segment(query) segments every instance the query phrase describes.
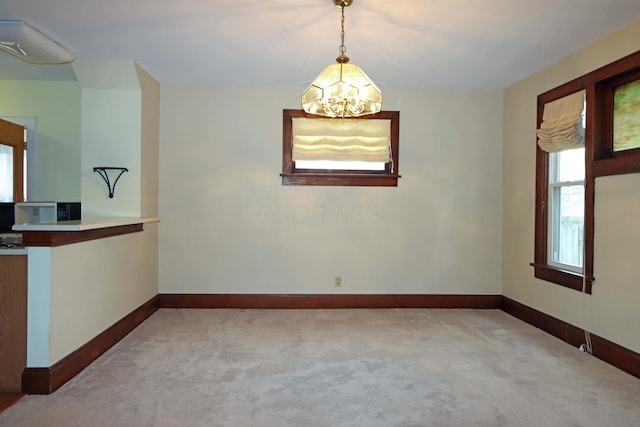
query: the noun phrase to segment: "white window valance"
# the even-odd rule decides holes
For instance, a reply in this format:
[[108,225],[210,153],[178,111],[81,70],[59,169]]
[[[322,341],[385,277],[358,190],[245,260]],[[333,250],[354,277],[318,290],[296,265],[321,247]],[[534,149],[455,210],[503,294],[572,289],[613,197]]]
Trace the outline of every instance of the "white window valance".
[[293,118],[292,123],[292,157],[292,161],[310,160],[360,161],[369,162],[387,162],[391,160],[390,138],[391,120],[360,120],[326,119]]
[[543,150],[547,152],[557,152],[565,150],[584,146],[584,129],[583,118],[585,95],[585,91],[580,91],[545,104],[544,106],[543,119],[539,129],[536,131],[538,138],[538,146]]

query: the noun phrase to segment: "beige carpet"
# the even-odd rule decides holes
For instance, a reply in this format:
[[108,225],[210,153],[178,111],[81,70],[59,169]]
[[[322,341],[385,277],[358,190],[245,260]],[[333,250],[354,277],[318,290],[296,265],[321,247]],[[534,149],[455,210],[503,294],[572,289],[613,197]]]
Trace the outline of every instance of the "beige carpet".
[[372,426],[584,426],[611,427],[640,425],[640,380],[598,360],[498,310],[180,310],[162,309],[65,386],[49,396],[27,396],[0,415],[0,426]]

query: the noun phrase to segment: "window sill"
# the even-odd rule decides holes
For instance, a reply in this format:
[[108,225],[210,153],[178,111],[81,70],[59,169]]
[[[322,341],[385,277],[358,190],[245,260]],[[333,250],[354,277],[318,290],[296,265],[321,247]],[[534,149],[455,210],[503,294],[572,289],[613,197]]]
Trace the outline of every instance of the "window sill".
[[[582,292],[583,288],[584,276],[581,274],[567,270],[560,269],[544,264],[531,263],[530,265],[533,266],[535,271],[534,276],[539,279],[554,283],[577,291]],[[584,292],[591,295],[591,291],[593,278],[587,278],[586,281]]]
[[350,173],[298,173],[292,174],[281,173],[282,181],[282,185],[303,185],[326,186],[376,186],[397,187],[398,179],[401,175],[393,174]]

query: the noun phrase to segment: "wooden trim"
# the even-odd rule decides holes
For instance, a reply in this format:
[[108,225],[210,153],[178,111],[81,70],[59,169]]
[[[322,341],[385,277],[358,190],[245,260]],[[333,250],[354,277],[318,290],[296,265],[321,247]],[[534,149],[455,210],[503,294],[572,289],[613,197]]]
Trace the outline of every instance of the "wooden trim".
[[640,148],[626,150],[615,152],[613,145],[613,133],[615,89],[619,86],[640,79],[640,50],[620,60],[605,66],[598,70],[586,76],[596,80],[594,86],[598,104],[598,122],[600,126],[596,128],[597,137],[594,141],[598,144],[593,158],[594,164],[594,176],[605,176],[628,173],[637,173],[640,169],[638,162],[640,158]]
[[314,185],[323,186],[374,186],[397,187],[399,175],[356,174],[331,174],[331,176],[327,176],[327,173],[323,174],[303,173],[295,173],[293,174],[281,174],[282,180],[282,185],[305,185],[310,186]]
[[584,283],[584,276],[579,273],[566,270],[563,270],[544,264],[531,263],[530,265],[534,267],[534,276],[539,279],[554,283],[578,291],[582,291],[584,286],[585,293],[591,294],[592,288],[592,279],[587,279],[586,283]]
[[393,295],[353,295],[329,294],[323,295],[309,294],[158,294],[159,308],[233,308],[256,309],[344,309],[367,308],[456,308],[495,309],[500,307],[500,295],[427,295],[423,294]]
[[158,309],[158,296],[154,297],[120,320],[90,341],[49,368],[26,368],[22,375],[22,392],[28,394],[47,394],[52,393],[84,369],[138,326]]
[[379,119],[390,120],[391,157],[392,161],[387,164],[386,170],[379,173],[368,171],[346,170],[337,171],[329,170],[296,170],[292,156],[293,134],[292,118],[318,118],[318,116],[309,114],[300,109],[283,109],[283,151],[281,179],[283,185],[335,186],[368,186],[397,187],[399,175],[399,121],[400,115],[399,111],[383,111],[363,117],[338,119],[342,120],[374,120]]
[[99,239],[143,231],[143,223],[133,224],[110,227],[78,231],[22,231],[23,239],[23,245],[26,246],[52,247]]
[[[640,152],[629,152],[624,155],[610,158],[606,158],[595,160],[593,163],[593,173],[594,177],[598,177],[640,172]],[[637,148],[633,150],[638,150]]]
[[0,396],[0,414],[13,405],[22,398],[22,394],[20,393],[1,393]]
[[[584,330],[513,300],[502,295],[500,307],[503,311],[560,339],[573,346],[577,347],[585,343]],[[591,340],[593,355],[598,358],[636,377],[640,378],[640,354],[593,334],[591,334]]]
[[51,375],[52,368],[25,368],[22,374],[22,392],[25,394],[48,394],[56,390],[52,388],[52,373]]
[[545,152],[536,144],[536,172],[534,256],[534,260],[531,264],[534,268],[534,276],[539,279],[554,283],[575,290],[582,291],[584,278],[586,277],[584,292],[588,294],[592,293],[594,240],[594,222],[593,217],[595,198],[595,182],[592,173],[592,160],[595,148],[593,126],[593,121],[597,120],[593,110],[595,103],[590,100],[594,95],[594,90],[587,79],[582,76],[537,96],[537,128],[541,126],[545,104],[582,90],[586,91],[587,107],[587,123],[585,138],[585,153],[584,236],[584,251],[583,270],[582,274],[560,269],[548,264],[548,243],[549,189],[548,185],[549,165],[549,154]]
[[[537,127],[542,123],[544,104],[580,90],[586,90],[585,169],[584,256],[583,275],[586,279],[585,292],[590,294],[593,275],[594,241],[595,177],[640,172],[640,149],[617,152],[613,152],[613,115],[614,91],[617,86],[640,78],[640,50],[629,55],[539,95],[537,99]],[[535,277],[573,289],[582,290],[581,280],[574,275],[547,265],[548,179],[548,155],[537,146],[536,163],[536,196],[534,261]]]
[[352,295],[266,294],[262,295],[246,294],[158,294],[147,302],[93,339],[51,367],[35,368],[26,368],[22,375],[22,391],[26,394],[51,394],[80,372],[144,321],[159,308],[201,308],[206,309],[221,308],[290,309],[337,309],[360,308],[450,308],[495,309],[500,307],[500,295]]
[[[52,393],[80,372],[137,327],[159,308],[190,308],[211,309],[220,308],[239,309],[319,309],[404,308],[499,309],[556,337],[576,347],[584,343],[584,330],[501,295],[428,295],[424,294],[392,295],[356,295],[266,294],[158,294],[89,342],[51,367],[41,368],[26,368],[22,375],[22,384],[23,394],[47,394]],[[639,354],[591,333],[592,347],[594,356],[640,379],[640,354]]]

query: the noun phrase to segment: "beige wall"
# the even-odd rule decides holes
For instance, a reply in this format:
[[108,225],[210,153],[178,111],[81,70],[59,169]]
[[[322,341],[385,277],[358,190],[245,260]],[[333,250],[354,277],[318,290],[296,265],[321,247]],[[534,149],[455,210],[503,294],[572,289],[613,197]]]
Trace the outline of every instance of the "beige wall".
[[[73,83],[75,97],[71,99],[56,92],[44,92],[33,96],[41,105],[34,101],[24,110],[26,115],[38,115],[38,121],[52,121],[64,117],[59,111],[74,110],[77,116],[58,125],[77,137],[78,144],[74,149],[73,162],[68,167],[76,172],[73,188],[82,193],[83,216],[156,216],[158,203],[158,173],[159,85],[147,73],[131,61],[78,61],[73,64],[79,83]],[[51,248],[45,247],[28,247],[29,277],[28,341],[27,362],[29,367],[49,367],[65,357],[125,316],[158,293],[158,223],[146,223],[143,232]],[[114,199],[108,199],[105,183],[92,170],[93,166],[126,166],[130,171],[119,181]],[[38,82],[24,82],[26,88],[39,88]],[[54,88],[61,83],[50,83]]]
[[36,117],[36,155],[34,200],[80,201],[80,167],[81,145],[80,127],[81,113],[81,96],[80,87],[77,82],[13,81],[0,80],[0,117]]
[[[400,175],[398,188],[282,186],[280,178],[282,151],[282,108],[299,108],[300,87],[223,87],[163,84],[161,90],[160,185],[160,292],[166,293],[348,293],[501,294],[501,162],[502,96],[500,92],[443,92],[384,89],[384,110],[400,110]],[[343,276],[343,287],[333,287],[335,275]]]
[[144,224],[145,232],[124,235],[51,248],[50,303],[50,318],[49,341],[50,345],[49,364],[44,366],[51,366],[73,352],[140,306],[157,294],[157,259],[154,255],[157,247],[157,223]]
[[141,93],[141,110],[140,165],[140,217],[158,217],[158,203],[159,181],[158,177],[159,169],[160,93],[160,84],[142,68],[135,63],[135,70],[138,77]]
[[[134,217],[140,216],[141,184],[141,133],[142,95],[135,66],[133,61],[117,61],[77,60],[72,65],[82,88],[82,158],[81,162],[82,176],[82,211],[83,217],[121,216]],[[117,184],[114,197],[109,199],[107,185],[92,168],[97,166],[116,167],[127,167],[129,172],[124,173]],[[112,184],[116,178],[112,172],[109,177]]]
[[28,308],[27,367],[49,367],[70,354],[140,306],[158,293],[157,261],[158,223],[146,223],[142,232],[94,240],[56,247],[28,247]]
[[536,98],[539,94],[640,49],[640,19],[631,24],[506,90],[504,95],[503,224],[503,267],[502,282],[504,295],[539,310],[578,326],[635,351],[640,352],[640,335],[638,329],[640,314],[636,304],[640,299],[640,264],[637,259],[637,250],[640,234],[637,220],[640,216],[640,173],[596,179],[594,286],[592,295],[586,295],[534,278],[533,269],[529,264],[534,258],[534,219]]

